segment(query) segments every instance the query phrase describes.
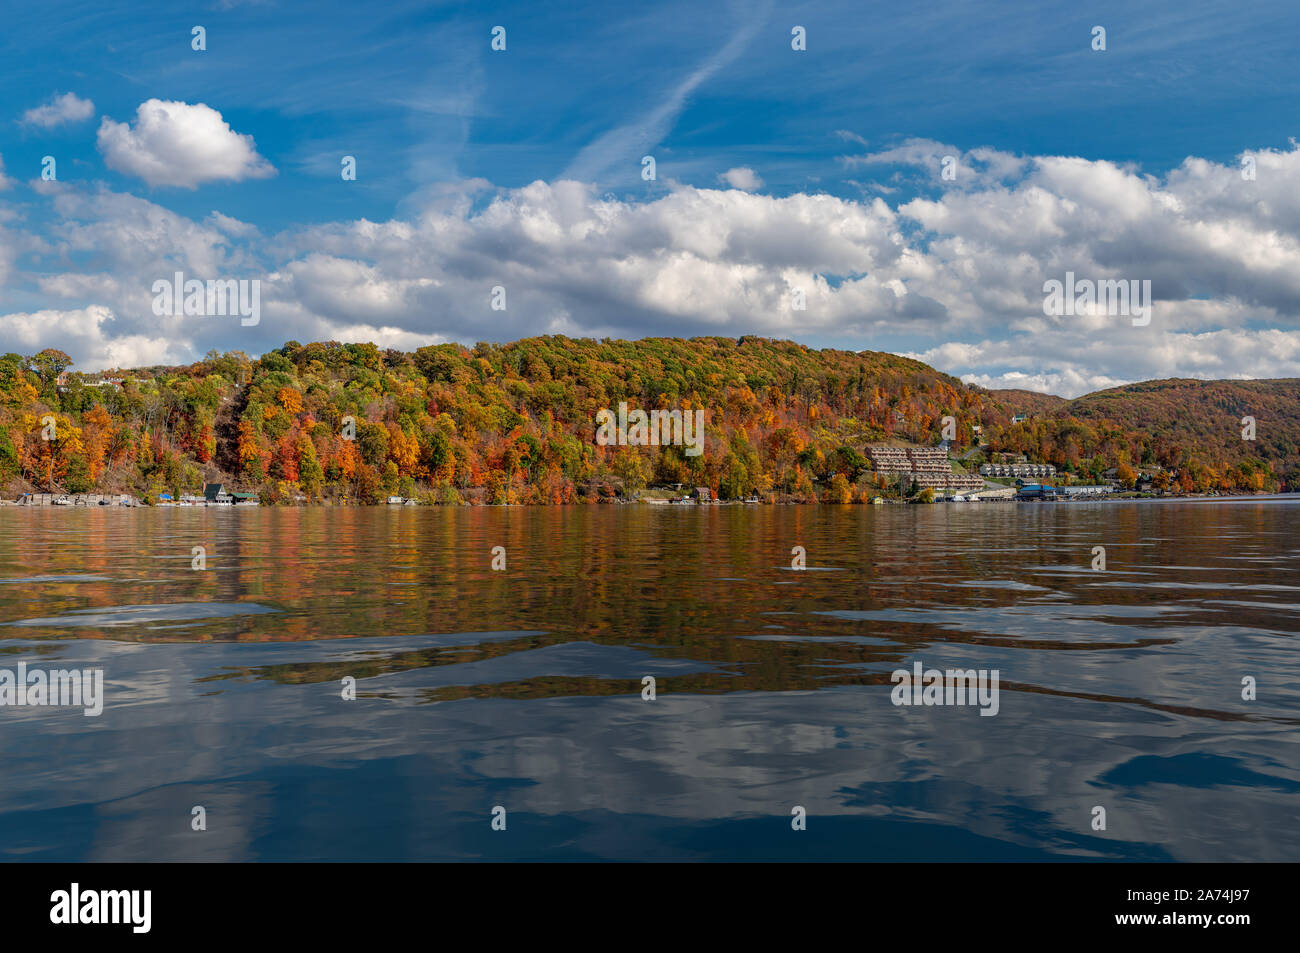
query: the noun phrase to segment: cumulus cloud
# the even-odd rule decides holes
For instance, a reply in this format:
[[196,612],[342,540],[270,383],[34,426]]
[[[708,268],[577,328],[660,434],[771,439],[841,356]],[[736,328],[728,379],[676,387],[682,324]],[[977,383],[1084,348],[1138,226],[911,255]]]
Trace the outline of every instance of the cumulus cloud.
[[[51,306],[36,314],[74,316],[64,321],[50,321],[45,333],[51,347],[66,337],[75,340],[87,358],[120,353],[112,348],[124,341],[135,355],[150,356],[148,363],[190,360],[211,348],[257,350],[252,341],[236,340],[238,323],[215,318],[180,319],[153,315],[153,283],[182,272],[187,279],[254,279],[265,271],[252,249],[210,223],[196,222],[146,200],[101,188],[93,191],[69,186],[48,192],[51,210],[57,220],[39,257],[49,264],[28,277],[28,281]],[[0,318],[0,344],[11,342],[19,327],[13,315]],[[90,320],[91,333],[75,334],[75,320]],[[40,325],[22,325],[28,329],[24,341],[39,330]]]
[[[1023,339],[965,344],[950,343],[906,356],[942,367],[1012,367],[999,373],[962,373],[962,380],[989,388],[1017,388],[1073,397],[1134,381],[1175,377],[1209,379],[1281,378],[1300,376],[1300,332],[1278,329],[1255,330],[1221,330],[1187,333],[1158,330],[1154,334],[1100,339],[1078,333],[1047,341],[1028,350]],[[1087,348],[1087,361],[1079,360],[1079,348]]]
[[735,167],[719,175],[718,179],[733,188],[748,191],[756,190],[762,187],[763,181],[750,167]]
[[[54,194],[52,205],[61,222],[53,231],[59,257],[92,255],[102,269],[121,281],[137,275],[157,277],[178,267],[207,275],[229,271],[248,271],[256,266],[242,245],[235,245],[221,229],[197,222],[144,199],[102,188],[92,192],[64,188]],[[60,274],[72,273],[66,268]]]
[[[635,335],[701,332],[794,334],[814,327],[837,331],[856,325],[864,313],[875,323],[908,315],[916,305],[869,270],[896,263],[900,250],[889,238],[897,224],[884,203],[864,206],[829,196],[797,195],[780,199],[734,191],[680,188],[652,203],[636,204],[600,199],[591,186],[569,181],[539,182],[500,194],[478,212],[448,201],[414,221],[362,222],[307,229],[293,239],[298,247],[329,256],[328,265],[306,256],[289,268],[315,310],[397,317],[438,333],[473,339],[490,319],[495,336],[507,337],[565,328],[573,332]],[[498,284],[507,289],[507,311],[488,311],[490,289]],[[810,302],[808,313],[791,313],[793,289],[803,288]],[[854,277],[833,289],[821,270]],[[309,286],[301,278],[307,271],[315,276]]]
[[[1300,377],[1300,148],[1254,152],[1256,179],[1242,178],[1239,164],[1189,159],[1162,177],[1117,164],[1071,157],[1006,157],[982,150],[956,153],[973,180],[900,202],[800,193],[777,197],[737,188],[676,187],[651,201],[621,202],[580,181],[535,182],[517,189],[492,190],[473,180],[423,194],[402,218],[338,222],[263,236],[256,228],[216,212],[198,223],[137,197],[67,187],[47,192],[56,220],[37,284],[66,310],[102,304],[114,313],[113,333],[154,338],[159,322],[149,313],[149,284],[179,268],[189,277],[261,278],[262,324],[243,330],[232,321],[184,320],[168,325],[167,339],[197,355],[211,347],[263,350],[285,341],[366,338],[401,347],[446,340],[504,340],[543,332],[579,335],[761,334],[842,346],[898,349],[982,385],[1030,387],[1069,396],[1129,381],[1162,377]],[[1044,284],[1069,272],[1081,278],[1150,280],[1154,300],[1150,325],[1135,328],[1129,315],[1045,315]],[[890,157],[929,166],[935,147],[914,144]],[[507,310],[491,310],[492,288],[506,288]]]
[[[740,192],[679,188],[663,198],[640,205],[601,200],[578,182],[538,183],[499,195],[483,211],[431,211],[418,222],[360,223],[305,231],[299,241],[339,257],[356,257],[373,265],[375,276],[436,278],[439,295],[491,275],[547,300],[547,309],[587,327],[627,323],[618,316],[636,316],[652,326],[663,323],[739,333],[848,334],[887,329],[924,334],[1064,334],[1068,325],[1098,334],[1112,318],[1051,318],[1043,314],[1043,283],[1073,270],[1079,277],[1151,279],[1162,328],[1192,330],[1264,320],[1295,323],[1300,309],[1300,216],[1292,191],[1300,184],[1300,152],[1269,154],[1270,183],[1244,182],[1233,167],[1186,163],[1162,181],[1104,162],[1044,156],[1024,162],[1020,181],[916,199],[893,209],[881,199],[861,203],[807,193],[778,198]],[[788,303],[794,289],[805,291],[807,311],[793,314]]]
[[34,353],[46,347],[56,346],[68,353],[77,367],[87,370],[179,363],[187,359],[184,350],[166,336],[115,332],[115,317],[112,310],[100,304],[81,309],[63,310],[49,309],[28,313],[0,314],[0,322],[8,349],[24,353]]
[[135,126],[104,117],[98,130],[97,143],[107,165],[116,170],[142,179],[150,185],[194,188],[205,182],[271,177],[276,172],[269,162],[257,153],[252,136],[234,132],[218,111],[206,105],[151,99],[138,106]]
[[94,115],[94,106],[92,100],[79,98],[76,94],[70,92],[53,98],[50,102],[26,111],[20,121],[25,125],[48,129],[89,119]]

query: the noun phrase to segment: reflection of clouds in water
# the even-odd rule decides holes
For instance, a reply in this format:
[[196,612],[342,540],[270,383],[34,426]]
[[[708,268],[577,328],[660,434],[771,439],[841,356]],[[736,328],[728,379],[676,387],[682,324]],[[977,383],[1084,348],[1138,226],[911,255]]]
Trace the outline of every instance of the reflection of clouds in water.
[[413,669],[366,680],[359,690],[382,693],[385,697],[415,700],[435,695],[429,690],[444,686],[476,686],[520,682],[552,676],[579,679],[636,679],[651,673],[660,678],[715,669],[714,665],[653,655],[624,646],[611,647],[579,643],[567,644],[514,652],[502,657],[433,668]]
[[[1300,758],[1291,742],[1300,694],[1294,650],[1294,532],[1271,535],[1300,509],[1095,507],[987,508],[981,516],[929,508],[723,508],[689,524],[657,507],[410,511],[256,511],[194,524],[227,569],[139,580],[161,545],[189,551],[188,534],[154,540],[160,514],[128,512],[131,541],[104,529],[103,514],[55,514],[101,524],[98,532],[18,533],[22,522],[0,523],[0,578],[27,582],[0,587],[0,619],[45,622],[8,629],[5,660],[105,669],[106,706],[99,719],[57,710],[2,711],[0,825],[4,856],[133,859],[540,857],[723,856],[745,838],[788,833],[790,806],[806,805],[812,831],[833,829],[845,857],[934,859],[915,845],[961,843],[994,856],[1054,855],[1197,860],[1291,860],[1300,855],[1292,805]],[[935,667],[999,668],[1003,680],[1000,715],[982,719],[975,708],[894,708],[886,684],[862,685],[915,658]],[[1079,564],[1094,542],[1122,549],[1126,573],[1094,573]],[[796,540],[832,572],[795,572],[777,563]],[[492,803],[509,807],[510,835],[494,842],[483,836]],[[508,547],[511,573],[491,574],[486,555],[494,544]],[[1259,701],[1240,700],[1240,675],[1260,677]],[[189,808],[208,806],[209,832],[190,832]],[[1092,805],[1107,806],[1109,831],[1090,831]],[[356,674],[359,700],[343,702],[339,677]],[[659,678],[655,702],[640,700],[639,677]],[[1178,758],[1213,753],[1193,778]],[[71,586],[31,578],[98,574]],[[22,515],[36,525],[54,526],[52,514]]]
[[[362,777],[384,778],[409,758],[430,784],[373,795],[382,802],[421,803],[433,828],[501,800],[511,812],[562,818],[598,811],[698,824],[750,816],[782,819],[792,804],[805,804],[813,821],[839,814],[910,819],[1027,847],[1053,840],[1052,830],[1077,831],[1068,852],[1109,856],[1125,842],[1158,846],[1177,859],[1206,860],[1224,856],[1287,857],[1300,850],[1300,832],[1289,829],[1258,837],[1253,813],[1282,810],[1294,794],[1262,787],[1161,789],[1158,779],[1124,789],[1104,780],[1151,753],[1196,750],[1214,741],[1214,730],[1197,730],[1196,720],[1083,701],[1007,695],[997,719],[979,719],[974,709],[895,709],[884,689],[842,688],[814,693],[674,695],[672,677],[661,678],[659,699],[646,703],[635,693],[613,698],[515,702],[484,700],[409,708],[374,700],[342,702],[333,682],[293,687],[253,681],[219,695],[200,696],[199,671],[180,667],[170,702],[118,709],[100,733],[70,732],[59,741],[64,757],[42,777],[19,771],[0,802],[9,811],[46,791],[58,793],[45,807],[97,803],[93,858],[241,859],[254,857],[259,832],[300,825],[303,811],[348,814],[365,809]],[[1277,735],[1254,727],[1235,734],[1234,744],[1261,774],[1273,774]],[[352,803],[304,803],[283,776],[289,765],[347,793]],[[1111,829],[1089,849],[1088,811],[1096,802],[1107,806]],[[209,839],[191,840],[187,813],[194,802],[209,808]],[[152,647],[122,659],[152,672],[155,652],[177,654],[178,647]],[[1040,818],[1037,829],[1025,827],[1024,812]],[[1236,807],[1227,815],[1220,809],[1228,796]],[[13,740],[0,741],[7,763]]]
[[275,608],[249,603],[177,603],[165,605],[133,605],[75,610],[60,616],[44,618],[32,618],[3,623],[8,626],[49,627],[81,627],[90,628],[137,625],[153,622],[177,620],[203,620],[236,616],[279,612]]
[[[85,859],[92,862],[110,861],[128,858],[183,862],[244,862],[258,859],[251,849],[252,841],[269,817],[273,784],[242,781],[193,784],[172,784],[99,805],[96,812],[96,837]],[[206,809],[206,830],[192,830],[192,808],[197,805]]]

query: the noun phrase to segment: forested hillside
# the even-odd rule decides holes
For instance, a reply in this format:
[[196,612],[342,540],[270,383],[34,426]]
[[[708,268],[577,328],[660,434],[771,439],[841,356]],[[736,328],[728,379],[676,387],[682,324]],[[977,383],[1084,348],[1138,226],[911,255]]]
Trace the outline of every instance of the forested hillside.
[[1255,421],[1254,453],[1292,469],[1300,463],[1300,379],[1204,381],[1181,379],[1144,382],[1096,392],[1064,404],[1054,412],[1085,420],[1107,419],[1129,428],[1160,434],[1166,442],[1227,459],[1251,445],[1242,438],[1243,418],[1250,417]]
[[[1039,455],[1053,463],[1093,470],[1100,469],[1092,459],[1097,438],[1105,433],[1136,436],[1123,463],[1133,468],[1158,465],[1180,471],[1171,486],[1186,492],[1245,490],[1300,489],[1300,380],[1204,381],[1175,379],[1143,382],[1097,392],[1064,402],[1007,431],[1001,439],[1005,447]],[[1102,446],[1102,458],[1117,461],[1120,455]],[[1243,422],[1248,417],[1254,420],[1253,440]],[[1013,398],[1009,403],[1024,407]]]
[[[538,337],[502,345],[437,345],[406,354],[366,344],[290,343],[255,360],[239,352],[211,354],[193,365],[86,374],[69,373],[67,356],[56,350],[0,357],[0,480],[10,493],[31,489],[128,491],[151,497],[199,491],[206,480],[259,492],[265,502],[340,500],[374,503],[390,493],[436,501],[562,503],[634,492],[652,483],[709,487],[725,499],[760,493],[799,499],[862,499],[884,487],[861,454],[866,443],[888,440],[938,443],[944,415],[956,419],[958,449],[971,446],[979,426],[988,451],[1022,452],[1080,474],[1158,464],[1183,470],[1186,489],[1275,489],[1285,484],[1281,465],[1295,465],[1295,442],[1267,437],[1266,420],[1298,418],[1295,388],[1260,391],[1260,441],[1231,441],[1244,410],[1234,403],[1203,419],[1204,431],[1175,439],[1160,415],[1142,416],[1127,401],[1112,406],[1084,398],[1077,417],[1057,411],[1011,426],[1009,408],[995,396],[912,360],[885,353],[814,350],[789,342],[752,338],[602,340]],[[639,409],[704,409],[707,423],[703,454],[688,456],[682,447],[598,446],[595,437],[597,411],[624,403]]]

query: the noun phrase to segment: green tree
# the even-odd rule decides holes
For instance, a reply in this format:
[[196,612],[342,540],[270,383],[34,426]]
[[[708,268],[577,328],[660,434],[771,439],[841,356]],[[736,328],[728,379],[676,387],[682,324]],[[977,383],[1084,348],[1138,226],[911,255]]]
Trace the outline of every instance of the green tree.
[[64,485],[70,493],[84,493],[89,491],[92,487],[89,464],[84,456],[79,454],[68,457],[65,467]]
[[625,493],[634,493],[644,489],[651,473],[649,462],[641,447],[624,447],[619,449],[614,458],[613,467],[614,473],[622,482]]
[[301,434],[298,439],[297,446],[299,469],[299,482],[308,498],[315,498],[320,495],[324,479],[324,473],[314,446],[311,439],[305,434]]
[[357,427],[356,439],[363,461],[373,467],[383,466],[388,454],[388,432],[382,425],[360,422]]
[[41,379],[43,388],[47,388],[54,384],[61,373],[73,364],[72,358],[64,352],[53,348],[46,348],[28,359],[28,365]]
[[20,468],[20,464],[17,452],[7,428],[0,426],[0,480],[6,481],[17,475]]

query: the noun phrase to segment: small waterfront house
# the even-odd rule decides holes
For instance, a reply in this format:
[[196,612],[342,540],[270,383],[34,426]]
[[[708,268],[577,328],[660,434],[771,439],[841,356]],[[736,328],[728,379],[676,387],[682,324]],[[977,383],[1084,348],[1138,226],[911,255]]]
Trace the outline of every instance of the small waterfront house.
[[222,483],[206,483],[204,491],[204,499],[209,504],[241,504],[250,505],[258,502],[258,494],[251,492],[228,491]]
[[204,496],[207,503],[233,503],[234,499],[232,495],[226,492],[224,484],[220,483],[205,483]]

